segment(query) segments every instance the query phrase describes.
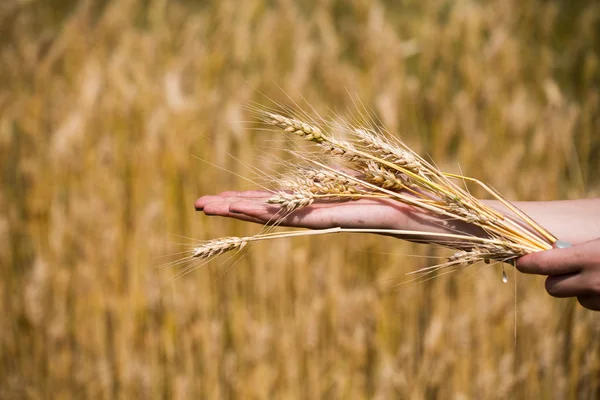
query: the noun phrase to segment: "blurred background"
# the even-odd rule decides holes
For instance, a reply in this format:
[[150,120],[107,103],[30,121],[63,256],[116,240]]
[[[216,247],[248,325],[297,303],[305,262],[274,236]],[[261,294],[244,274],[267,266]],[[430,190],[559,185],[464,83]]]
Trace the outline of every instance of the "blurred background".
[[266,96],[286,104],[310,105],[325,116],[353,109],[350,93],[359,97],[387,127],[447,171],[461,170],[494,186],[512,200],[548,200],[600,196],[600,4],[595,1],[489,0],[325,0],[317,2],[284,0],[205,1],[117,0],[4,0],[0,8],[0,398],[211,398],[457,398],[600,398],[600,318],[571,300],[554,300],[544,292],[543,278],[517,275],[517,297],[511,268],[508,285],[502,283],[500,265],[478,265],[419,284],[404,285],[406,273],[432,264],[439,250],[386,238],[358,236],[286,240],[256,245],[235,265],[224,257],[175,280],[178,268],[159,268],[196,240],[257,233],[261,227],[194,213],[193,201],[202,194],[254,187],[236,174],[256,179],[248,164],[268,173],[281,153],[268,141],[283,137],[257,130],[244,108],[253,102],[272,106]]

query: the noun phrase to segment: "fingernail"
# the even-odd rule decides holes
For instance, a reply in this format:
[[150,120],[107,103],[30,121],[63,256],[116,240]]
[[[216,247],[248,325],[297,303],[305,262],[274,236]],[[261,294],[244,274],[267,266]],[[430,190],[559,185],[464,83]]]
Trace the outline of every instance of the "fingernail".
[[554,247],[557,248],[568,248],[573,246],[569,243],[565,241],[559,240],[558,240],[554,243]]

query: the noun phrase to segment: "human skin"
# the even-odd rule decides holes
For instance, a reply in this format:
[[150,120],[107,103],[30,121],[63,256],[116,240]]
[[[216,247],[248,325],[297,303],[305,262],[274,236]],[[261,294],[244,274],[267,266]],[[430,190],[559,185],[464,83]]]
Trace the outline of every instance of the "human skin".
[[[592,310],[600,311],[600,198],[579,200],[539,202],[513,202],[516,206],[563,241],[571,243],[573,247],[556,249],[530,254],[520,258],[517,263],[517,269],[523,273],[546,275],[546,292],[555,297],[576,297],[581,305]],[[266,200],[271,196],[269,192],[261,191],[230,192],[217,195],[203,196],[196,201],[195,209],[209,215],[228,217],[244,221],[267,224],[277,221],[283,226],[322,229],[335,227],[354,228],[389,229],[447,233],[484,234],[478,228],[458,221],[442,220],[426,213],[392,200],[361,199],[349,202],[314,204],[293,213],[280,220],[280,211],[278,206],[266,204]],[[507,211],[498,201],[486,201],[489,205],[503,211]],[[419,235],[402,238],[418,241]]]

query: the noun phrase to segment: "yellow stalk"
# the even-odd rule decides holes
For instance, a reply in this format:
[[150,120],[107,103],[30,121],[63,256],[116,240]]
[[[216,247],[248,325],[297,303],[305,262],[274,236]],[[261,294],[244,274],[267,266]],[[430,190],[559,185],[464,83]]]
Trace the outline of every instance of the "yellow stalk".
[[466,180],[470,182],[475,183],[479,185],[487,191],[504,205],[530,225],[534,229],[539,233],[545,237],[552,245],[558,239],[545,229],[538,224],[532,219],[520,210],[514,206],[508,201],[500,194],[496,191],[477,179],[448,173],[444,175],[455,178]]

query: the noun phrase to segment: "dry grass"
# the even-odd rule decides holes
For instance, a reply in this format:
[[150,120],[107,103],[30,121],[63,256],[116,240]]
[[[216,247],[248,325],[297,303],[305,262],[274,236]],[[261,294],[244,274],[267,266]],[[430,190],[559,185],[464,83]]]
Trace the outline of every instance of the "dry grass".
[[[354,106],[348,93],[357,93],[392,132],[402,132],[409,146],[437,161],[440,170],[467,173],[494,186],[510,199],[553,199],[600,195],[598,131],[600,127],[598,5],[594,2],[490,0],[485,2],[392,2],[382,1],[280,2],[224,0],[197,4],[181,1],[31,1],[0,2],[0,159],[3,185],[0,194],[0,393],[1,398],[194,398],[421,398],[425,397],[520,398],[592,398],[600,389],[599,317],[570,301],[549,298],[537,277],[518,276],[518,342],[513,343],[513,287],[501,284],[499,266],[484,265],[397,290],[406,273],[432,264],[432,257],[448,257],[447,253],[391,239],[336,235],[327,242],[309,237],[255,244],[237,264],[217,262],[170,282],[174,270],[155,268],[166,254],[186,250],[173,242],[193,243],[165,232],[198,239],[229,235],[250,236],[257,227],[195,215],[192,205],[197,195],[251,186],[236,176],[268,151],[260,169],[269,172],[286,152],[273,152],[263,139],[289,140],[269,133],[250,134],[243,105],[266,102],[258,90],[283,103],[288,102],[274,81],[299,104],[302,96],[322,115]],[[233,175],[196,160],[193,155],[231,171]]]

